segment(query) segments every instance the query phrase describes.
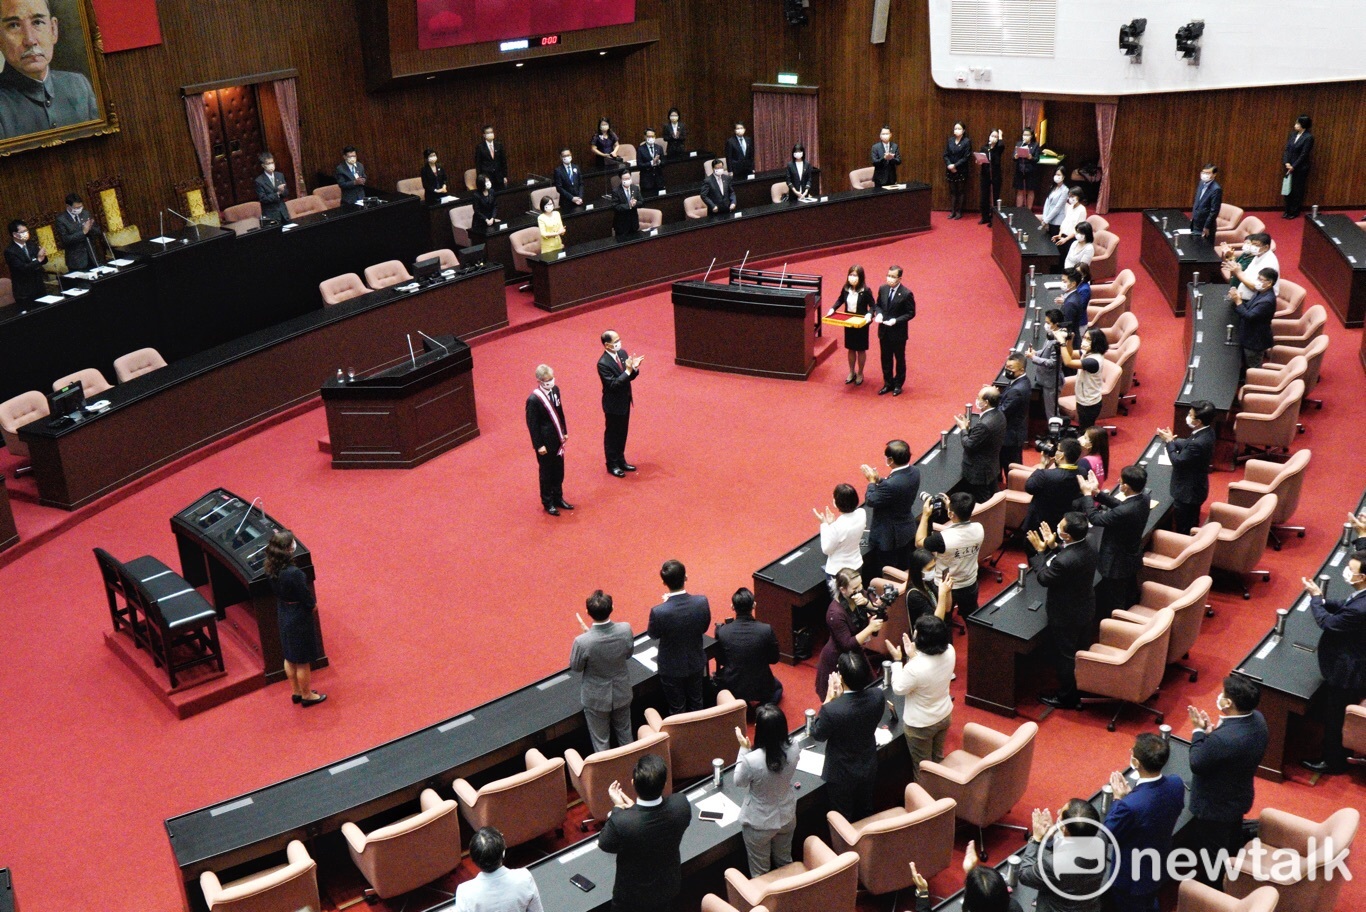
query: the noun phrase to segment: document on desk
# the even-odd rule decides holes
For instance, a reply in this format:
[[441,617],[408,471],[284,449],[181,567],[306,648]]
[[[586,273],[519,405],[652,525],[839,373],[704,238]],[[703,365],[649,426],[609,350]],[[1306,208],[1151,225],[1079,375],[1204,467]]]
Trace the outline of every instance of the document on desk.
[[1276,647],[1280,643],[1280,638],[1273,636],[1268,641],[1256,654],[1256,658],[1263,661]]
[[723,792],[716,792],[702,800],[696,801],[695,806],[698,810],[719,813],[721,816],[719,820],[712,821],[722,828],[739,821],[740,807]]
[[1178,236],[1183,235],[1192,235],[1192,228],[1185,228],[1183,229],[1176,229],[1171,233]]
[[159,236],[154,238],[150,239],[152,243],[158,243],[164,245],[174,243],[176,243],[176,239],[164,236]]
[[130,266],[134,264],[133,260],[125,258],[119,258],[110,261],[110,265],[120,267]]
[[94,277],[90,272],[82,271],[70,271],[65,275],[71,279],[86,281],[92,280]]
[[69,297],[78,297],[88,293],[89,289],[81,288],[64,289],[62,294]]
[[797,769],[812,775],[822,776],[824,767],[824,755],[810,749],[802,749],[797,764]]
[[651,672],[656,674],[658,671],[657,660],[658,646],[652,646],[634,655],[634,658]]
[[1048,289],[1057,290],[1063,288],[1064,283],[1060,281],[1054,282],[1044,282],[1044,288]]
[[36,299],[36,303],[47,304],[53,304],[62,302],[65,299],[60,295],[45,295]]
[[1170,466],[1172,465],[1170,456],[1165,448],[1159,453],[1158,459],[1159,465]]
[[443,195],[440,199],[440,203],[444,205],[455,201],[456,197],[449,195]]

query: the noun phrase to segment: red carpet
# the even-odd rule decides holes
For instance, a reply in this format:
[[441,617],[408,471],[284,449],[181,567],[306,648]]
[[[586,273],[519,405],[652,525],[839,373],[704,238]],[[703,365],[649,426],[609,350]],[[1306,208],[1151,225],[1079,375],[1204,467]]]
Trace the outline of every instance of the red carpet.
[[[502,334],[474,345],[481,437],[411,472],[332,471],[315,444],[326,428],[322,410],[307,411],[190,464],[74,526],[0,570],[9,624],[0,644],[0,700],[8,709],[8,761],[0,789],[7,824],[0,833],[0,866],[11,867],[25,912],[104,907],[169,912],[181,904],[162,819],[309,769],[441,719],[564,666],[584,596],[597,587],[613,592],[621,618],[640,628],[660,592],[658,564],[674,556],[689,565],[690,589],[711,595],[716,620],[754,570],[815,532],[811,508],[827,504],[835,483],[858,481],[859,463],[876,463],[887,438],[904,437],[918,453],[998,368],[1021,320],[989,252],[988,229],[937,216],[931,233],[801,263],[834,287],[852,261],[879,277],[888,263],[901,263],[918,302],[906,396],[877,397],[876,349],[864,387],[843,386],[844,355],[836,352],[805,384],[675,368],[667,289]],[[90,548],[99,544],[126,558],[149,552],[176,565],[168,517],[204,491],[220,484],[252,498],[292,527],[314,552],[320,608],[332,666],[315,678],[330,703],[306,714],[291,705],[284,686],[270,687],[183,721],[175,721],[101,642],[108,617]],[[1299,515],[1311,532],[1265,557],[1274,579],[1256,586],[1251,603],[1224,592],[1191,658],[1202,673],[1198,685],[1171,675],[1158,701],[1179,734],[1188,734],[1187,702],[1210,708],[1221,678],[1270,625],[1275,607],[1291,602],[1301,575],[1317,567],[1364,484],[1355,441],[1365,380],[1356,359],[1361,337],[1330,316],[1321,410],[1308,412],[1299,445],[1315,450]],[[1140,321],[1139,400],[1112,443],[1121,465],[1170,417],[1184,358],[1180,326],[1138,262],[1138,215],[1112,216],[1122,262],[1138,275],[1134,310]],[[1091,792],[1127,758],[1132,735],[1150,724],[1134,715],[1109,735],[1101,711],[1053,714],[1042,727],[1030,792],[1008,819],[1024,824],[1031,809]],[[541,513],[522,410],[536,364],[554,365],[565,395],[570,434],[566,496],[580,508],[557,519]],[[628,351],[645,356],[628,454],[641,471],[621,481],[603,471],[596,363],[600,331],[619,330]],[[1319,820],[1341,805],[1362,803],[1363,772],[1319,782],[1258,783],[1258,807],[1275,806]],[[782,668],[792,720],[815,701],[811,667]],[[1270,219],[1286,275],[1296,281],[1300,226]],[[966,668],[960,667],[951,749],[967,720],[1007,729],[1009,721],[960,706]],[[51,525],[53,511],[19,505],[21,533]],[[538,315],[514,289],[513,324],[537,322]],[[934,879],[935,894],[950,893],[962,877],[952,870]],[[1366,904],[1366,890],[1351,884],[1340,908]],[[1212,500],[1241,472],[1214,475]],[[1002,835],[993,850],[1017,841]]]

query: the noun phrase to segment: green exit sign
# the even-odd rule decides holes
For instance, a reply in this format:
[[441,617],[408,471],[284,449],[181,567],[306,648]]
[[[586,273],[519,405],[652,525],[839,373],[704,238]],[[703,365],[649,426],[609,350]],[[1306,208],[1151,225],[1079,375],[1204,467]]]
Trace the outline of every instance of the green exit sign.
[[794,86],[798,85],[798,75],[794,73],[778,73],[777,80],[779,85],[785,85]]

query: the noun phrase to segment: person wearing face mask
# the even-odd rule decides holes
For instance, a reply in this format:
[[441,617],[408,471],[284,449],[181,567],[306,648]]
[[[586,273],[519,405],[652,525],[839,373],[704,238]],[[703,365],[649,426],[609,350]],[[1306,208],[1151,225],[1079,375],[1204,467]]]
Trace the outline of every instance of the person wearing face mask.
[[556,167],[553,173],[553,181],[559,195],[561,208],[567,210],[584,205],[584,186],[581,168],[574,166],[571,149],[565,148],[560,152],[561,164]]
[[1350,556],[1342,570],[1342,578],[1351,590],[1345,599],[1329,600],[1314,580],[1302,578],[1305,591],[1311,595],[1310,609],[1321,632],[1317,652],[1319,666],[1323,681],[1314,700],[1320,704],[1324,732],[1322,752],[1318,760],[1304,760],[1301,764],[1314,773],[1339,774],[1347,771],[1348,754],[1343,745],[1343,731],[1346,708],[1366,698],[1366,551],[1356,550]]
[[681,116],[679,111],[676,107],[672,107],[668,110],[663,130],[663,138],[667,146],[667,153],[670,158],[680,157],[686,153],[687,131],[686,127],[681,121]]
[[1051,238],[1060,251],[1060,262],[1066,265],[1076,265],[1068,262],[1068,253],[1076,237],[1078,225],[1084,221],[1087,215],[1083,201],[1083,192],[1079,186],[1069,190],[1058,233]]
[[1121,484],[1114,494],[1102,490],[1100,482],[1093,473],[1078,479],[1082,494],[1094,500],[1086,516],[1090,525],[1103,528],[1098,559],[1098,570],[1102,578],[1096,587],[1097,616],[1110,617],[1112,611],[1131,608],[1139,602],[1140,592],[1138,576],[1143,565],[1144,535],[1150,512],[1150,501],[1146,493],[1147,470],[1139,465],[1130,465],[1120,471]]
[[1084,635],[1092,626],[1095,609],[1094,581],[1098,559],[1087,540],[1088,524],[1085,514],[1074,511],[1065,514],[1054,535],[1047,523],[1027,533],[1027,540],[1036,552],[1031,561],[1039,583],[1047,590],[1045,605],[1047,654],[1051,660],[1058,679],[1058,691],[1040,697],[1045,705],[1062,709],[1079,709],[1081,705],[1075,679],[1075,657]]
[[1200,513],[1209,491],[1208,475],[1212,463],[1216,434],[1211,426],[1218,412],[1208,400],[1198,400],[1192,404],[1186,419],[1190,433],[1185,439],[1178,438],[1170,428],[1159,428],[1156,433],[1164,440],[1168,456],[1172,464],[1172,473],[1169,487],[1173,501],[1172,514],[1172,528],[1182,534],[1189,534],[1200,522]]
[[1037,350],[1031,345],[1024,354],[1036,368],[1034,383],[1040,388],[1042,406],[1046,418],[1050,419],[1056,416],[1060,369],[1058,334],[1061,332],[1065,342],[1068,331],[1064,323],[1064,315],[1060,308],[1052,308],[1044,313],[1045,330],[1042,348]]
[[897,183],[897,167],[902,161],[898,144],[892,141],[892,132],[888,125],[883,125],[879,134],[879,141],[872,146],[871,159],[874,170],[873,184],[879,188]]
[[564,246],[562,238],[566,230],[559,212],[555,208],[555,201],[552,196],[546,195],[542,199],[539,207],[541,211],[537,221],[541,239],[540,251],[542,255],[552,254],[562,250]]
[[735,180],[747,180],[754,172],[754,143],[746,134],[746,128],[744,124],[737,121],[734,125],[734,134],[727,139],[725,152],[727,169]]
[[[1076,224],[1073,240],[1069,243],[1063,262],[1063,270],[1085,266],[1088,271],[1094,258],[1095,249],[1094,242],[1094,230],[1092,224],[1083,220]],[[1089,275],[1087,285],[1089,289]]]
[[707,207],[709,215],[716,216],[735,211],[737,203],[731,176],[726,173],[724,160],[718,158],[713,160],[711,174],[705,179],[700,196]]
[[613,167],[621,161],[619,153],[619,140],[611,125],[610,120],[605,116],[600,119],[597,132],[590,141],[590,151],[602,167]]
[[1080,354],[1073,350],[1072,337],[1068,337],[1062,344],[1060,356],[1064,367],[1076,370],[1076,385],[1075,390],[1077,425],[1082,430],[1092,427],[1099,416],[1103,397],[1103,373],[1104,355],[1108,348],[1108,341],[1102,330],[1091,330],[1082,337]]
[[342,151],[342,161],[333,172],[336,182],[342,190],[342,206],[363,206],[366,194],[366,185],[368,180],[364,166],[359,162],[357,149],[353,146],[347,146]]
[[288,195],[288,187],[284,177],[276,171],[276,161],[269,151],[261,153],[259,160],[264,172],[255,179],[255,188],[261,207],[261,220],[272,220],[281,224],[290,220],[284,200]]
[[878,333],[882,371],[884,382],[877,395],[891,394],[898,397],[901,393],[907,376],[905,351],[908,339],[908,324],[917,315],[914,295],[900,283],[904,271],[897,264],[888,267],[885,285],[879,289],[874,312],[874,320],[878,325]]
[[93,241],[102,234],[100,227],[85,208],[81,196],[72,192],[65,199],[66,209],[53,223],[54,234],[65,253],[65,262],[69,271],[83,271],[100,264],[101,260]]
[[491,124],[487,124],[482,127],[482,141],[476,144],[475,155],[477,176],[487,176],[495,189],[502,189],[508,185],[508,169],[506,153],[503,143],[496,139],[495,130]]
[[949,607],[952,578],[947,577],[939,583],[938,613],[918,617],[913,623],[914,639],[904,633],[900,645],[884,640],[885,645],[893,663],[890,685],[892,692],[905,698],[903,721],[910,759],[911,781],[916,781],[921,761],[943,762],[946,735],[950,727],[953,704],[950,692],[956,659],[951,630],[943,619]]
[[430,207],[439,204],[440,198],[448,192],[446,172],[439,162],[439,158],[435,150],[429,148],[424,151],[425,166],[422,170],[422,178],[425,200]]
[[1259,686],[1247,677],[1232,673],[1223,680],[1222,690],[1216,699],[1217,723],[1205,712],[1192,705],[1187,708],[1193,729],[1189,749],[1190,778],[1188,804],[1192,818],[1175,836],[1174,847],[1196,853],[1195,880],[1221,890],[1223,865],[1205,864],[1205,860],[1223,859],[1241,848],[1243,819],[1254,803],[1256,774],[1269,741],[1267,722],[1257,708],[1261,695]]
[[[841,311],[851,315],[864,316],[871,314],[874,306],[873,295],[866,283],[864,270],[861,265],[853,265],[848,272],[845,287],[836,306],[831,308],[829,315]],[[849,371],[845,384],[862,385],[869,341],[869,330],[866,323],[863,327],[844,327],[844,345],[847,354]]]
[[1079,336],[1086,331],[1089,320],[1088,310],[1091,291],[1091,286],[1084,273],[1075,267],[1070,267],[1063,272],[1064,280],[1063,294],[1056,296],[1054,303],[1060,306],[1063,314],[1063,322],[1073,336]]
[[[951,605],[961,619],[975,612],[979,606],[978,567],[985,531],[982,524],[971,520],[976,505],[971,495],[960,491],[947,496],[949,521],[940,530],[931,531],[930,520],[935,498],[927,497],[924,501],[915,538],[916,547],[925,549],[936,556],[936,575],[941,584],[946,578],[951,580]],[[965,629],[961,623],[953,622],[963,633]],[[952,611],[944,616],[952,622]]]
[[1291,219],[1298,217],[1302,209],[1312,158],[1314,139],[1312,132],[1312,118],[1308,115],[1299,115],[1287,140],[1282,159],[1285,173],[1290,183],[1289,192],[1285,194],[1285,207],[1284,218]]
[[967,135],[964,125],[960,122],[955,122],[951,136],[947,141],[943,156],[946,167],[946,178],[951,194],[951,211],[949,218],[953,220],[961,219],[966,191],[968,170],[973,158],[971,139]]
[[1023,528],[1027,530],[1036,530],[1046,526],[1056,527],[1064,516],[1076,503],[1081,494],[1080,477],[1085,472],[1080,466],[1081,446],[1075,438],[1065,437],[1058,442],[1055,454],[1051,456],[1044,455],[1025,481],[1025,490],[1031,497]]
[[1261,232],[1248,235],[1242,245],[1241,252],[1242,256],[1250,257],[1245,264],[1241,262],[1241,257],[1234,258],[1232,249],[1225,245],[1222,251],[1226,259],[1222,269],[1232,285],[1228,297],[1231,302],[1250,300],[1258,290],[1258,276],[1261,270],[1269,268],[1277,272],[1277,281],[1273,283],[1273,291],[1278,294],[1280,269],[1277,255],[1271,249],[1271,239],[1269,234]]
[[1233,310],[1239,318],[1238,337],[1243,352],[1243,365],[1245,369],[1262,367],[1266,351],[1274,344],[1272,324],[1277,304],[1275,287],[1280,276],[1274,268],[1262,268],[1257,275],[1257,290],[1250,300],[1235,303]]
[[1199,182],[1195,194],[1191,219],[1191,232],[1212,241],[1216,233],[1218,215],[1222,206],[1222,188],[1215,178],[1219,169],[1212,163],[1208,163],[1201,169]]
[[979,390],[974,405],[975,413],[969,417],[955,413],[954,420],[961,433],[962,457],[962,479],[959,487],[971,495],[975,503],[984,503],[998,491],[1001,478],[1001,453],[1007,430],[1006,416],[997,408],[1002,394],[993,386],[984,386]]
[[639,232],[639,223],[640,189],[634,185],[634,175],[629,171],[623,171],[618,186],[613,189],[612,194],[614,213],[613,232],[616,237],[621,238]]
[[612,330],[607,330],[599,337],[604,350],[597,364],[597,370],[602,386],[602,406],[605,416],[604,449],[608,472],[616,477],[624,477],[625,473],[636,471],[636,466],[628,463],[624,452],[629,431],[629,423],[633,400],[633,381],[639,376],[639,368],[644,356],[630,357],[622,345],[620,335]]
[[1059,168],[1055,172],[1052,179],[1052,188],[1046,197],[1043,206],[1043,210],[1040,221],[1051,237],[1059,235],[1069,197],[1069,189],[1065,183],[1063,169]]
[[488,175],[477,175],[476,180],[476,191],[472,201],[474,212],[470,229],[470,233],[482,239],[494,227],[498,220],[497,211],[497,202],[494,183]]
[[1001,198],[1003,179],[1002,163],[1005,147],[1002,131],[998,129],[991,132],[987,142],[979,151],[979,186],[980,224],[989,225],[994,211],[996,201]]
[[1141,853],[1156,852],[1159,859],[1165,860],[1171,848],[1173,831],[1185,807],[1185,784],[1179,775],[1162,773],[1170,757],[1170,745],[1159,735],[1146,732],[1137,736],[1128,761],[1134,775],[1133,781],[1119,771],[1113,772],[1109,781],[1115,798],[1103,823],[1115,840],[1118,872],[1107,894],[1108,908],[1114,912],[1158,912],[1158,892],[1163,885],[1163,867],[1143,863],[1135,865],[1134,860],[1144,857]]
[[644,132],[644,141],[638,149],[638,158],[640,166],[640,188],[643,193],[655,195],[666,189],[664,182],[662,168],[664,153],[662,145],[658,142],[654,129],[647,127]]
[[564,475],[564,450],[567,439],[567,427],[560,392],[555,382],[554,370],[542,363],[535,370],[537,386],[527,398],[525,408],[527,425],[538,462],[540,497],[545,511],[554,517],[560,515],[560,509],[573,510],[573,506],[564,500],[562,487]]
[[1000,454],[1000,462],[1003,470],[1007,472],[1010,465],[1023,462],[1023,448],[1028,438],[1028,419],[1032,389],[1032,384],[1026,373],[1026,355],[1014,351],[1006,360],[1005,373],[1008,383],[1001,395],[998,407],[1006,422],[1006,429]]
[[827,506],[822,510],[812,509],[820,524],[819,534],[821,551],[826,556],[824,570],[833,597],[836,593],[834,580],[839,571],[845,569],[859,570],[863,563],[861,540],[867,528],[867,510],[860,507],[857,492],[852,485],[842,483],[835,487],[832,496],[837,515]]
[[11,221],[8,228],[13,242],[5,247],[5,259],[12,281],[12,292],[18,309],[23,310],[33,305],[37,298],[44,294],[44,267],[48,259],[46,251],[32,238],[27,224],[21,220]]
[[881,573],[885,565],[903,569],[907,568],[908,552],[915,535],[914,507],[920,484],[920,469],[912,464],[909,445],[903,440],[889,440],[883,452],[889,472],[885,479],[867,464],[861,465],[860,470],[868,483],[864,498],[865,509],[872,511],[869,523],[869,550],[864,558],[864,565],[870,579]]
[[792,148],[791,159],[787,165],[787,181],[789,192],[788,200],[793,202],[810,198],[813,179],[813,172],[811,166],[805,161],[805,147],[799,143]]
[[1040,155],[1040,148],[1034,137],[1032,129],[1024,127],[1021,139],[1016,145],[1013,152],[1014,168],[1013,188],[1016,192],[1016,207],[1032,208],[1036,188],[1037,166]]

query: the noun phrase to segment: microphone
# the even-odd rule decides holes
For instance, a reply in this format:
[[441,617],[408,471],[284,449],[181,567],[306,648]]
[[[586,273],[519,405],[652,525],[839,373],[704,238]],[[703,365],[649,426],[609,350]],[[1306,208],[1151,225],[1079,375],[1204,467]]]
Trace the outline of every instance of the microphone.
[[193,227],[195,231],[196,240],[200,239],[200,226],[190,218],[168,207],[167,211],[169,211],[174,215],[182,219],[188,227]]
[[529,172],[527,176],[538,182],[547,183],[551,181],[551,179],[533,172]]
[[417,361],[411,339],[411,334],[406,334],[407,341],[413,368],[417,368]]
[[704,276],[703,283],[706,283],[710,272],[714,265],[717,258],[714,256]]
[[234,531],[233,538],[239,533],[245,524],[249,516],[251,511],[260,500],[259,496],[252,501],[238,526]]
[[441,348],[444,354],[449,354],[449,348],[420,330],[418,332],[420,336]]

